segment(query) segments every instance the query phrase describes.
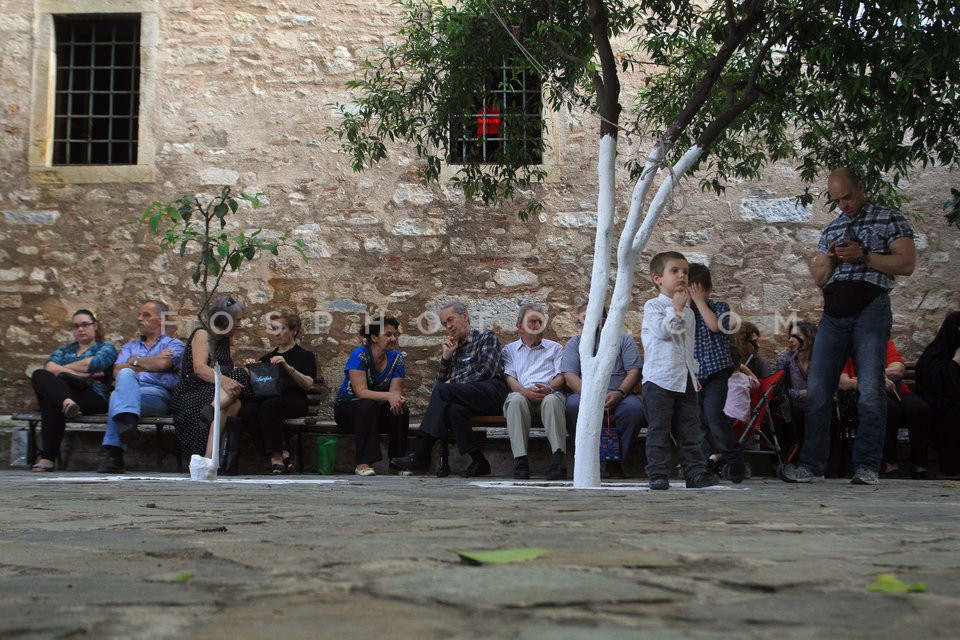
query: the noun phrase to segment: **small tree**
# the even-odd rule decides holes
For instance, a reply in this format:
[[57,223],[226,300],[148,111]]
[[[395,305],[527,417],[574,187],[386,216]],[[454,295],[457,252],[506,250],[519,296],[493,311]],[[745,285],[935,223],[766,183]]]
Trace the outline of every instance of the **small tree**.
[[[148,224],[153,233],[161,235],[160,248],[163,253],[174,248],[182,258],[193,248],[200,248],[191,280],[202,291],[202,300],[197,316],[201,325],[213,336],[207,320],[209,306],[227,269],[235,272],[246,262],[254,260],[261,251],[278,256],[280,247],[291,247],[307,262],[302,240],[288,241],[284,235],[272,240],[262,236],[262,227],[249,234],[242,231],[232,237],[226,230],[229,215],[237,215],[243,200],[254,209],[259,208],[262,191],[252,194],[244,192],[234,197],[230,186],[223,186],[217,196],[184,196],[169,202],[155,200],[147,208],[141,218],[141,224]],[[210,357],[213,358],[214,350],[211,343]]]

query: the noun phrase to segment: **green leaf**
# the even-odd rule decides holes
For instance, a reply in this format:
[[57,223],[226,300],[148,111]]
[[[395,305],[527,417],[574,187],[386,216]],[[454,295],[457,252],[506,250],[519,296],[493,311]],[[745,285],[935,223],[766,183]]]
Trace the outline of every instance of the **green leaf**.
[[173,583],[185,583],[191,579],[196,575],[191,572],[184,572],[174,577],[171,581]]
[[537,548],[510,548],[494,550],[448,550],[459,556],[466,563],[472,565],[495,564],[507,564],[524,562],[536,559],[546,554],[548,550]]
[[217,249],[221,259],[226,259],[230,253],[230,243],[226,240],[222,240],[218,245]]
[[871,591],[885,593],[926,592],[926,587],[925,583],[921,582],[910,584],[904,583],[892,574],[885,573],[878,575],[874,583],[873,583],[866,588]]
[[214,207],[214,215],[222,221],[228,210],[228,206],[222,202]]

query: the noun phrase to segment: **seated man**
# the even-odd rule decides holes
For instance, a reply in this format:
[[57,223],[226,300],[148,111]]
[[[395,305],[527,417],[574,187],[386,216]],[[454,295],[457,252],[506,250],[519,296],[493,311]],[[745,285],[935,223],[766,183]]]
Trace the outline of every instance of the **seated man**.
[[140,338],[127,343],[122,347],[114,366],[115,387],[110,397],[107,428],[102,444],[106,452],[105,459],[96,471],[100,473],[124,473],[123,454],[128,445],[137,443],[140,435],[136,427],[141,416],[158,416],[168,414],[171,394],[179,382],[179,369],[184,347],[182,341],[163,334],[163,320],[169,309],[163,302],[152,300],[143,304],[138,311],[137,321]]
[[[626,333],[621,333],[618,355],[609,382],[604,407],[610,412],[621,440],[621,460],[626,460],[645,420],[643,402],[632,390],[641,380],[642,359],[635,339]],[[565,404],[567,432],[574,437],[579,410],[582,375],[579,348],[582,334],[571,338],[564,349],[561,368],[566,385],[571,392]],[[606,471],[609,478],[624,478],[621,463],[607,460]],[[584,326],[587,302],[578,308],[579,325]],[[603,310],[603,321],[607,316],[607,309]]]
[[525,304],[519,310],[517,326],[521,338],[505,346],[502,351],[506,381],[510,391],[503,408],[515,463],[514,479],[530,479],[530,473],[527,455],[527,447],[532,415],[538,415],[542,421],[552,452],[552,463],[545,477],[549,480],[566,479],[566,430],[564,420],[564,400],[560,392],[564,385],[564,379],[560,367],[564,348],[557,342],[542,338],[546,311],[538,304]]
[[[423,436],[416,450],[407,456],[394,458],[389,462],[395,468],[415,472],[423,472],[429,468],[432,448],[436,440],[445,438],[452,431],[461,455],[469,454],[472,461],[463,474],[464,478],[491,474],[490,465],[477,442],[468,420],[472,415],[488,415],[500,413],[507,395],[507,386],[503,379],[504,370],[499,339],[493,331],[472,329],[466,306],[461,302],[454,302],[441,309],[440,320],[448,335],[442,346],[440,363],[430,400],[421,422],[420,429]],[[442,465],[438,465],[438,475],[444,475]]]

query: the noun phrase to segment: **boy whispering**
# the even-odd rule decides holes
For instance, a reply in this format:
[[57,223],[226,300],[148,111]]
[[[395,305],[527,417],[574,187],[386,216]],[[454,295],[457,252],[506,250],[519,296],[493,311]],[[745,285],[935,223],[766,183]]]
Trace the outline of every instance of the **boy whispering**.
[[678,252],[668,251],[653,256],[650,267],[652,281],[659,291],[659,295],[645,303],[641,334],[645,358],[642,391],[649,423],[646,441],[647,471],[650,490],[665,490],[669,488],[670,452],[670,438],[672,432],[677,443],[680,462],[688,489],[715,486],[719,478],[707,471],[702,446],[697,378],[698,364],[694,358],[695,316],[690,306],[687,285],[689,266],[685,257]]

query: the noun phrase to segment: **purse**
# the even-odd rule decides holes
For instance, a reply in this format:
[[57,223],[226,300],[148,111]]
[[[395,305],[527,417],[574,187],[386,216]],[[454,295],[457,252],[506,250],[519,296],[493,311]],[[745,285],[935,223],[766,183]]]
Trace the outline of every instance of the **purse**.
[[268,363],[253,363],[248,366],[251,387],[254,397],[259,400],[282,396],[282,384],[280,378],[280,365]]
[[612,460],[617,461],[621,459],[620,438],[614,424],[609,410],[607,409],[605,423],[601,426],[599,456],[601,461],[607,461]]

